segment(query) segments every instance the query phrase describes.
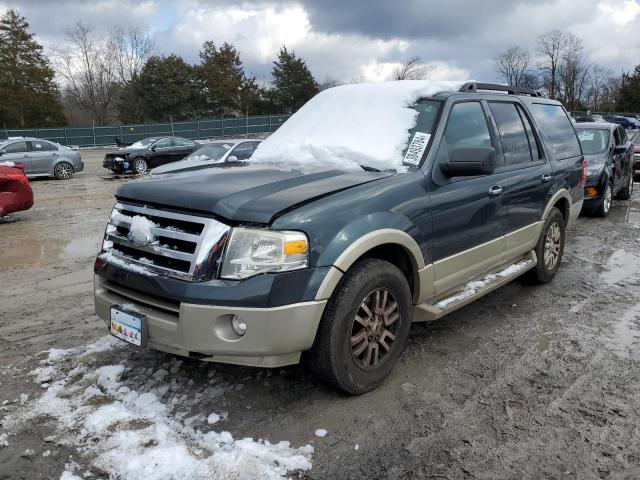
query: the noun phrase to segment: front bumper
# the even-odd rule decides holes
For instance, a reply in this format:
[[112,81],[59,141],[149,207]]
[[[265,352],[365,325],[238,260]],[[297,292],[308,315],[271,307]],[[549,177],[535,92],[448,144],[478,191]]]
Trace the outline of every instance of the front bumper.
[[[95,275],[94,288],[96,314],[109,325],[111,306],[126,304],[147,316],[150,348],[175,354],[210,361],[260,367],[278,367],[298,363],[302,352],[311,347],[327,300],[314,300],[273,307],[255,307],[223,306],[172,301],[162,297],[140,292],[111,281],[99,275]],[[247,323],[246,335],[238,337],[231,327],[231,319],[235,314]]]
[[103,161],[103,168],[107,169],[120,174],[124,173],[130,169],[129,161],[125,157],[121,160],[116,160],[116,157],[106,157]]

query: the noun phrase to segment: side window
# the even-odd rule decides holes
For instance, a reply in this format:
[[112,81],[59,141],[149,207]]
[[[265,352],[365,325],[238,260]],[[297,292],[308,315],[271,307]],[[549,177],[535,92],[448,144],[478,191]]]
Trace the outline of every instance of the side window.
[[8,145],[4,149],[6,153],[23,153],[28,152],[28,148],[26,140],[22,142],[15,142]]
[[171,147],[171,139],[169,138],[163,138],[159,140],[154,144],[155,149],[156,148],[164,148]]
[[480,102],[462,102],[454,105],[451,110],[441,146],[446,146],[447,154],[450,157],[455,150],[463,148],[484,148],[491,147],[491,140],[485,115]]
[[177,137],[174,137],[174,145],[179,147],[192,146],[195,144],[192,141],[185,139]]
[[47,142],[37,141],[30,141],[31,151],[40,152],[45,151],[49,151],[50,149],[49,145]]
[[58,149],[58,148],[55,144],[51,143],[48,143],[49,149],[49,150],[53,151],[57,151]]
[[534,103],[532,107],[533,113],[541,129],[547,138],[550,150],[553,156],[556,160],[560,160],[581,155],[581,150],[579,142],[574,129],[563,107],[559,105]]
[[254,142],[245,142],[236,146],[231,153],[230,156],[234,156],[238,158],[238,160],[245,160],[251,157],[251,156],[255,150],[256,146],[255,146]]
[[521,117],[514,103],[494,102],[490,102],[489,105],[496,122],[499,133],[506,166],[527,163],[532,161],[532,157],[529,139],[527,134]]
[[543,158],[542,152],[535,134],[534,135],[533,127],[529,118],[521,106],[517,105],[516,107],[525,126],[525,128],[529,142],[532,158],[534,161],[539,160]]

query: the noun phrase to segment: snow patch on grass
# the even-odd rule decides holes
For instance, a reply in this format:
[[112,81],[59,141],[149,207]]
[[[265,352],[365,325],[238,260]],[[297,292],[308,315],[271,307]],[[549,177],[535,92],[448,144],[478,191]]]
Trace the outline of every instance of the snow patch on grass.
[[9,446],[8,439],[8,434],[4,433],[0,433],[0,448],[7,447]]

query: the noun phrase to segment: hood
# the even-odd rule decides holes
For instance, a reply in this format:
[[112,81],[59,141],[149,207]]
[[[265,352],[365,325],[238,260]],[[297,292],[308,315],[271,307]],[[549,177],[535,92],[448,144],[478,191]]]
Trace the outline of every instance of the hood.
[[584,155],[585,160],[587,161],[587,165],[590,166],[604,165],[606,161],[607,157],[607,153],[600,153],[602,154]]
[[269,224],[280,212],[291,209],[318,198],[346,189],[393,175],[396,172],[359,172],[335,170],[304,172],[298,169],[286,170],[271,166],[252,166],[221,169],[207,169],[164,175],[127,183],[120,186],[116,195],[119,200],[129,200],[139,203],[152,204],[209,213],[234,221]]
[[107,153],[107,156],[110,156],[115,157],[127,155],[136,152],[143,152],[147,150],[148,149],[143,148],[139,148],[123,147],[124,148],[120,148],[116,151]]

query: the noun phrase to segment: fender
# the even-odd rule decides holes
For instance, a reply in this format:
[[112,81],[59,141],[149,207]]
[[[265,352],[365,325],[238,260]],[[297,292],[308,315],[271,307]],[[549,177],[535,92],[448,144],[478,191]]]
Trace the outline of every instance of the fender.
[[566,199],[570,208],[572,205],[572,199],[569,191],[565,188],[561,188],[556,191],[548,202],[543,213],[543,214],[541,219],[543,223],[548,217],[553,207],[557,202],[559,200],[563,198]]

